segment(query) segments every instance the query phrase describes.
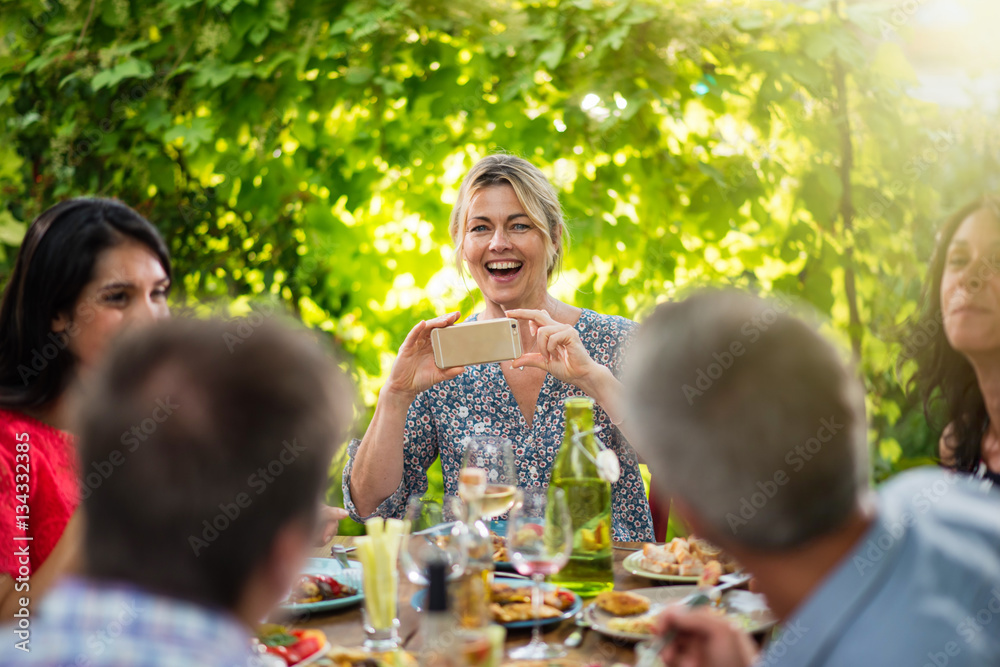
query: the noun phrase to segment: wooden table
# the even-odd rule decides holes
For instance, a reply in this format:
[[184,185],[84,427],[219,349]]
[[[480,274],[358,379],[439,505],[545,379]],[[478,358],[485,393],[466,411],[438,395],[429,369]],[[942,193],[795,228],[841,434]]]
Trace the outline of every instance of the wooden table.
[[[322,629],[332,644],[348,647],[359,647],[364,639],[361,605],[311,617],[300,617],[291,623],[294,627]],[[633,643],[608,638],[594,631],[587,631],[580,647],[569,650],[568,657],[587,664],[635,663]],[[400,634],[404,648],[414,651],[419,650],[419,614],[410,606],[410,597],[419,588],[401,577],[399,606]],[[655,586],[657,582],[625,572],[622,561],[633,552],[623,549],[613,549],[613,567],[616,590],[628,590]],[[543,638],[549,643],[561,643],[576,627],[571,619],[557,624],[543,626]],[[530,629],[509,631],[506,646],[510,648],[528,643],[531,633]],[[317,548],[313,555],[317,557],[330,557],[330,547]],[[350,544],[353,538],[336,537],[331,543]],[[615,547],[641,547],[641,543],[616,543]]]

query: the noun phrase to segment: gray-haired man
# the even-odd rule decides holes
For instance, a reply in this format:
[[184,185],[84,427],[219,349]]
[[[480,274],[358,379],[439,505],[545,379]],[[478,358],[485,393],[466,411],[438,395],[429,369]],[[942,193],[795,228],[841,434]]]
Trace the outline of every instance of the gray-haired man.
[[752,574],[783,626],[780,636],[758,657],[753,642],[723,621],[704,613],[668,613],[662,623],[681,632],[664,654],[667,665],[783,665],[808,666],[903,665],[940,667],[1000,664],[1000,496],[977,489],[965,479],[932,469],[898,475],[875,495],[868,488],[869,461],[862,386],[842,362],[836,350],[804,322],[785,313],[787,307],[733,291],[703,292],[681,303],[661,305],[642,327],[633,346],[626,379],[637,449],[648,462],[655,483],[673,496],[675,508],[697,533],[731,552]]

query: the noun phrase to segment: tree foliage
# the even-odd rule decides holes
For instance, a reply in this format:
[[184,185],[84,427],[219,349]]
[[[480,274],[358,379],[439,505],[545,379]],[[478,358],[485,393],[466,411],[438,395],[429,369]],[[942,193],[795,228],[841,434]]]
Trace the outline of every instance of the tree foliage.
[[0,27],[0,270],[5,273],[28,220],[58,199],[81,194],[115,195],[158,224],[176,260],[178,305],[223,298],[243,309],[252,298],[281,299],[309,326],[328,332],[353,358],[365,405],[370,408],[404,333],[419,319],[457,307],[470,314],[477,296],[454,271],[446,221],[461,177],[475,159],[496,149],[520,154],[542,167],[559,188],[573,238],[563,272],[552,290],[577,305],[640,319],[654,304],[700,284],[729,284],[787,294],[812,304],[857,355],[866,382],[877,477],[931,455],[936,438],[897,375],[899,324],[913,314],[935,227],[944,212],[997,183],[997,133],[979,113],[947,114],[906,95],[914,77],[896,39],[906,28],[883,6],[867,3],[670,0],[586,0],[529,2],[440,0],[14,0],[4,2]]

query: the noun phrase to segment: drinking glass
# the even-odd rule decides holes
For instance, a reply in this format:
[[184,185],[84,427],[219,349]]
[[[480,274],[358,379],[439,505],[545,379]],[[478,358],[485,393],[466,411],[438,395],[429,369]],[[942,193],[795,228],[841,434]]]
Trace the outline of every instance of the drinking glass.
[[511,650],[510,657],[515,660],[546,660],[565,656],[566,652],[562,646],[550,645],[542,641],[540,630],[540,610],[543,596],[541,585],[545,575],[551,575],[561,570],[567,564],[572,548],[572,527],[565,494],[561,488],[551,487],[547,488],[535,487],[518,490],[515,504],[509,515],[507,527],[507,546],[511,561],[520,574],[530,576],[532,580],[532,615],[535,620],[531,641],[528,645]]
[[455,496],[447,496],[442,500],[423,498],[415,495],[409,499],[405,516],[405,529],[400,554],[402,568],[410,582],[423,586],[428,585],[427,572],[428,563],[436,561],[445,563],[448,578],[453,579],[462,573],[467,563],[466,529],[464,524],[456,519],[461,515],[460,500]]
[[398,608],[399,590],[398,559],[405,522],[395,519],[386,520],[384,529],[379,518],[366,520],[366,535],[356,539],[357,555],[362,567],[364,584],[363,623],[365,634],[364,649],[376,653],[400,649]]
[[493,519],[502,515],[510,509],[514,501],[514,494],[518,484],[518,480],[514,464],[513,450],[509,439],[496,436],[479,435],[466,437],[463,443],[465,447],[462,468],[480,468],[486,471],[487,485],[482,500],[482,518]]

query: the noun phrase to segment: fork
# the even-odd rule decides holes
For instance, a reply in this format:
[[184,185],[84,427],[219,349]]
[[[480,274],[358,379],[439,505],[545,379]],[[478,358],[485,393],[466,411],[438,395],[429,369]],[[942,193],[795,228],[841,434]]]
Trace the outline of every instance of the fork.
[[[346,555],[349,549],[340,544],[334,544],[331,548],[331,555],[334,556],[342,568],[346,569],[350,568],[350,565]],[[355,549],[352,546],[350,550]]]
[[592,627],[590,623],[584,619],[584,609],[581,609],[574,617],[574,622],[577,627],[563,642],[564,646],[568,648],[578,648],[582,643],[583,637],[586,631]]
[[[651,667],[655,664],[655,660],[664,649],[673,641],[677,634],[677,628],[672,628],[649,645],[647,650],[640,661],[636,663],[635,667]],[[700,592],[692,593],[681,600],[679,604],[692,608],[708,605],[712,602],[712,594],[720,595],[714,590],[708,593]]]

